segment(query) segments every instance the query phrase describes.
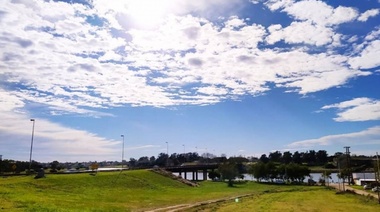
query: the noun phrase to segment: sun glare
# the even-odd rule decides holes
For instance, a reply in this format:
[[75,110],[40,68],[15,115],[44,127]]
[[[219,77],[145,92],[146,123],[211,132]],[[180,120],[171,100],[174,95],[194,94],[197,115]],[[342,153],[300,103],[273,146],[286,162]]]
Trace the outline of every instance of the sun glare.
[[169,11],[169,6],[168,1],[162,0],[130,0],[132,1],[128,1],[126,6],[127,11],[126,11],[132,18],[136,25],[141,26],[139,27],[149,28],[157,26],[162,21],[165,16]]

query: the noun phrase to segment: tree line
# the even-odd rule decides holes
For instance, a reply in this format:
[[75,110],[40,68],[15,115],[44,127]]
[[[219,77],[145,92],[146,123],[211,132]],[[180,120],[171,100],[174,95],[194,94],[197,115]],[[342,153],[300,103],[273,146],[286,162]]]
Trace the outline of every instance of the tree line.
[[[129,168],[151,168],[155,166],[161,167],[170,166],[177,166],[188,163],[216,163],[220,164],[228,162],[233,162],[238,164],[240,170],[247,170],[240,164],[245,164],[249,162],[259,162],[265,164],[269,163],[282,164],[294,164],[310,166],[321,166],[332,169],[337,168],[339,163],[341,164],[341,168],[351,165],[352,167],[356,167],[356,171],[364,170],[373,166],[369,156],[357,156],[364,160],[350,160],[350,164],[347,164],[346,156],[341,152],[337,152],[333,155],[329,156],[325,150],[310,150],[305,152],[300,152],[296,151],[292,153],[288,151],[283,152],[277,151],[271,152],[268,154],[262,154],[259,158],[253,157],[234,156],[227,158],[226,155],[217,156],[210,153],[204,153],[200,156],[197,152],[179,153],[173,153],[169,155],[165,153],[160,153],[157,157],[153,156],[143,156],[137,159],[131,158],[127,161],[123,161],[123,165],[128,165]],[[35,170],[42,167],[46,169],[49,168],[55,170],[74,168],[78,169],[86,167],[83,163],[62,163],[55,161],[48,163],[41,163],[34,161],[32,161],[31,169]],[[0,160],[0,172],[14,172],[18,173],[29,169],[29,162],[9,160]],[[121,162],[114,161],[110,163],[99,162],[100,167],[112,165],[121,165]]]

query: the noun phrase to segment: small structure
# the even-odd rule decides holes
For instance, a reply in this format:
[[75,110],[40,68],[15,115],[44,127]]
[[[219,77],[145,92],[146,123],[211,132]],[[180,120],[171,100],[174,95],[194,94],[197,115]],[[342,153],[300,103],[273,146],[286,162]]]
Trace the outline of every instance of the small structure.
[[360,185],[361,186],[372,183],[372,182],[376,182],[375,175],[375,173],[366,173],[362,172],[362,173],[352,173],[353,179],[356,185]]

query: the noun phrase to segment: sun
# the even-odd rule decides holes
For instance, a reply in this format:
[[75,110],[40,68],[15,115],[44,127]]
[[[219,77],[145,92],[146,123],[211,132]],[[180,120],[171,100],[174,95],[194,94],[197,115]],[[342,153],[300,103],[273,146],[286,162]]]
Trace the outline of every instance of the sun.
[[162,22],[164,18],[169,12],[169,0],[129,0],[126,5],[126,12],[132,19],[135,25],[145,28],[151,28],[157,26]]

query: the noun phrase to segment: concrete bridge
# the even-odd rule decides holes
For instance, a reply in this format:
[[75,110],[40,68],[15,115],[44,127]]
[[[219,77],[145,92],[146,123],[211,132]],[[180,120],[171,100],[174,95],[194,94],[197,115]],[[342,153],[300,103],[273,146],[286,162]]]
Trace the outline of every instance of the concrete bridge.
[[170,167],[166,167],[165,170],[172,172],[178,172],[181,177],[183,172],[184,174],[184,178],[187,179],[187,174],[187,173],[191,172],[192,174],[192,179],[188,179],[189,180],[193,180],[198,181],[198,175],[200,171],[203,175],[203,180],[205,180],[207,179],[207,175],[209,170],[213,171],[218,168],[219,164],[215,163],[211,163],[207,164],[202,164],[190,165],[174,166]]

